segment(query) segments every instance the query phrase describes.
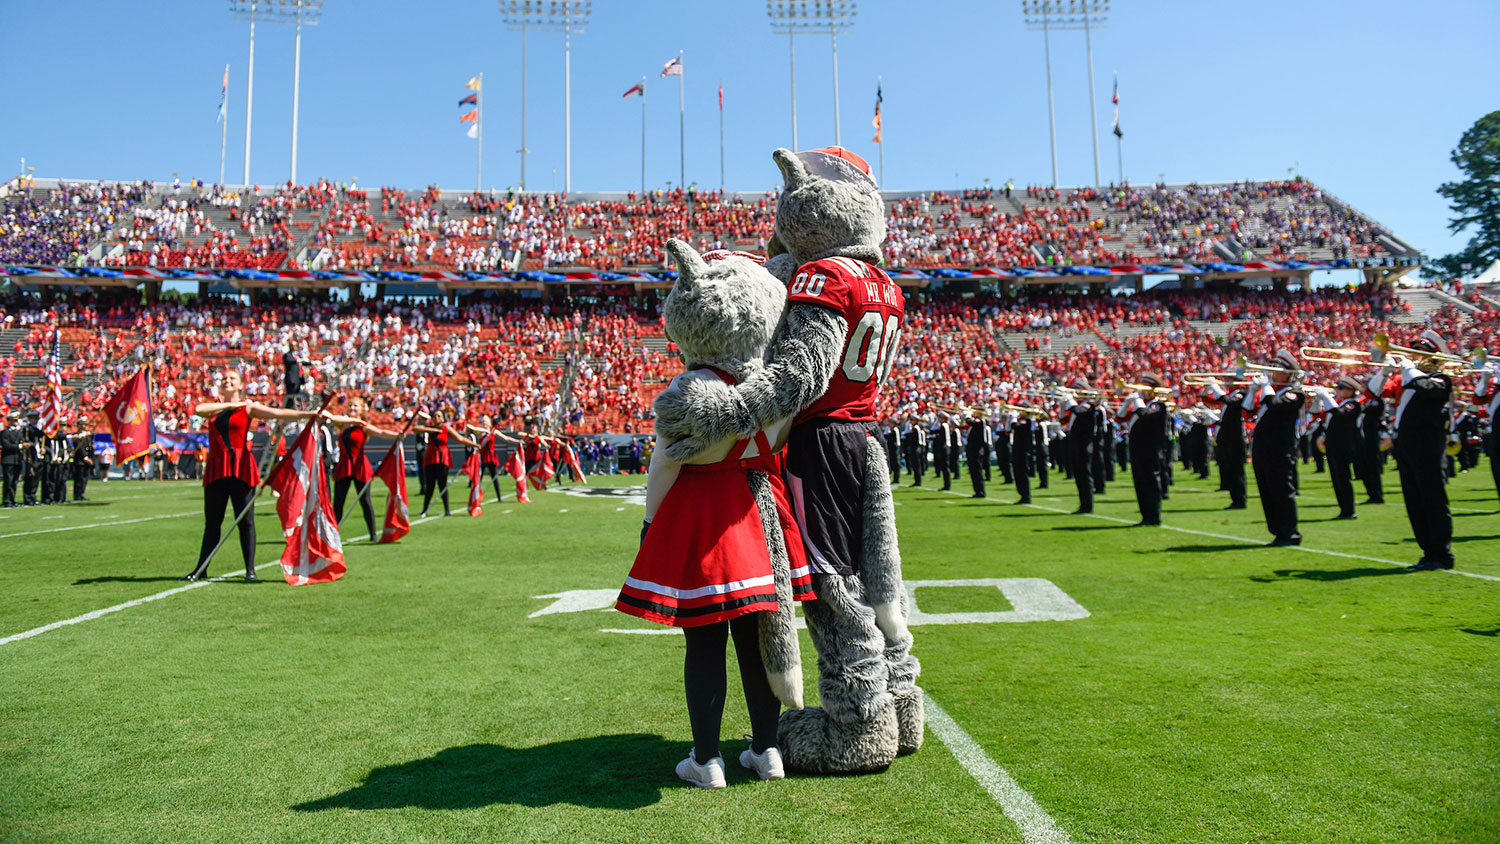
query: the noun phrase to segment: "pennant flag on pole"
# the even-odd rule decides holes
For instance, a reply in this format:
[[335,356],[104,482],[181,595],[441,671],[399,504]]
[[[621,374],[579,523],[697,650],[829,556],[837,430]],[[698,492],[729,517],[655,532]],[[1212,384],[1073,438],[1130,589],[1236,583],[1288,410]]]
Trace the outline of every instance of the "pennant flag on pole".
[[476,94],[471,94],[461,99],[458,103],[459,106],[470,105],[477,105],[478,95]]
[[525,478],[524,461],[522,455],[522,446],[518,446],[504,465],[504,471],[515,480],[517,492],[517,498],[520,503],[531,503],[528,496]]
[[280,561],[285,581],[294,586],[338,580],[346,571],[337,522],[328,493],[327,477],[323,465],[323,452],[320,441],[321,418],[316,416],[302,428],[287,458],[279,463],[272,474],[269,485],[278,495],[277,510],[287,542]]
[[378,543],[394,543],[409,533],[410,528],[404,452],[402,441],[398,440],[380,466],[376,476],[386,484],[388,494],[383,529]]
[[622,95],[622,98],[628,98],[633,95],[644,95],[644,81],[633,86]]
[[682,56],[677,56],[665,63],[660,74],[661,77],[675,76],[679,76],[683,75],[683,69]]
[[1119,120],[1119,112],[1118,77],[1116,73],[1114,80],[1112,99],[1114,106],[1114,119],[1113,134],[1119,137],[1123,136]]
[[470,453],[462,468],[463,474],[469,479],[470,487],[468,510],[470,517],[476,517],[482,515],[483,488],[481,481],[481,456],[480,451],[476,449]]
[[56,436],[63,413],[63,407],[61,393],[60,352],[60,337],[58,329],[55,325],[45,366],[45,387],[39,418],[40,428],[50,437]]
[[222,121],[226,119],[227,96],[227,88],[229,76],[229,64],[226,65],[221,86],[221,96],[218,109],[218,115],[217,120]]
[[874,117],[872,122],[875,132],[872,142],[878,144],[882,143],[882,116],[881,111],[883,100],[883,94],[879,82],[877,85],[877,97],[875,105]]
[[721,82],[718,89],[718,102],[720,110],[723,111],[724,106],[723,93],[723,87]]
[[481,76],[475,76],[465,83],[464,87],[469,90],[477,91],[481,90]]
[[460,116],[460,123],[473,123],[477,122],[478,116],[478,110],[474,109]]
[[103,408],[115,442],[116,451],[115,464],[122,465],[146,454],[155,436],[151,400],[149,368],[143,366],[104,404]]

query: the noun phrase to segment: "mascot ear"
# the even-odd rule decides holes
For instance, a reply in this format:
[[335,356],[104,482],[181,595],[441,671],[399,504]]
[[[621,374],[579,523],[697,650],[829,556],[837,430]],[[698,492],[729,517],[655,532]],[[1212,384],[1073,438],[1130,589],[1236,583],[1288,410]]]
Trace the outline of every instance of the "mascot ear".
[[790,192],[795,190],[809,179],[804,165],[789,149],[779,148],[773,151],[773,159],[781,171],[784,179],[786,192]]
[[679,284],[684,281],[691,283],[699,276],[703,275],[708,269],[707,265],[700,255],[689,243],[676,239],[669,239],[665,245],[665,249],[677,265],[679,270]]

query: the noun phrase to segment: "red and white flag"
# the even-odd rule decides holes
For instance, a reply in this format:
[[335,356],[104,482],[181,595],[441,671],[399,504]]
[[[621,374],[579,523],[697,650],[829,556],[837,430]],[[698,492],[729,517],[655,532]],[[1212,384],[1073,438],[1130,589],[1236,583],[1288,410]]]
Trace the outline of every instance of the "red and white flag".
[[527,493],[524,464],[524,459],[522,455],[522,447],[518,446],[504,465],[504,471],[515,479],[518,502],[523,503],[531,503]]
[[273,471],[269,485],[278,494],[277,509],[287,543],[281,558],[281,566],[286,581],[293,586],[335,581],[346,571],[337,522],[328,493],[327,476],[323,467],[323,452],[320,441],[321,421],[315,417],[299,434],[288,455]]
[[155,432],[151,405],[150,374],[148,366],[143,366],[125,382],[118,392],[105,402],[103,408],[115,442],[116,449],[115,464],[124,464],[146,454],[155,438]]
[[403,443],[398,439],[392,450],[382,462],[376,476],[385,483],[388,493],[383,529],[378,543],[394,543],[410,532],[410,526]]
[[587,484],[586,477],[579,462],[575,451],[570,444],[563,444],[564,458],[574,477],[584,484]]
[[60,340],[59,329],[54,325],[48,354],[45,365],[45,388],[40,409],[39,428],[50,437],[56,436],[62,420],[63,410],[61,391],[60,352]]
[[538,443],[538,461],[529,476],[534,488],[545,490],[547,481],[555,475],[555,469],[551,454],[551,450]]
[[679,56],[673,58],[664,64],[660,76],[663,77],[683,75],[683,63],[681,53]]
[[462,468],[463,474],[469,479],[470,487],[468,510],[470,517],[476,517],[482,515],[483,487],[480,479],[481,475],[481,453],[478,449],[471,451]]
[[644,96],[644,80],[641,82],[633,86],[622,95],[622,98],[628,98],[633,95]]

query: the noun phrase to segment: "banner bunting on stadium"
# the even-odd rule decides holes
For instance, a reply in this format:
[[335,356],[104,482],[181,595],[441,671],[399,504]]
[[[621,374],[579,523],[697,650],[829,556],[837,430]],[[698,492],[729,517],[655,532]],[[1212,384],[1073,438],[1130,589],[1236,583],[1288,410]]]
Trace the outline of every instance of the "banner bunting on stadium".
[[121,465],[145,455],[156,438],[151,402],[150,379],[150,370],[148,366],[143,366],[123,384],[121,388],[103,405],[103,411],[113,436],[116,447],[116,464]]
[[288,584],[295,586],[338,580],[346,571],[337,520],[328,493],[328,478],[323,465],[323,450],[321,446],[321,419],[315,416],[299,433],[287,457],[276,465],[268,484],[279,496],[276,507],[287,542],[280,561],[283,574]]

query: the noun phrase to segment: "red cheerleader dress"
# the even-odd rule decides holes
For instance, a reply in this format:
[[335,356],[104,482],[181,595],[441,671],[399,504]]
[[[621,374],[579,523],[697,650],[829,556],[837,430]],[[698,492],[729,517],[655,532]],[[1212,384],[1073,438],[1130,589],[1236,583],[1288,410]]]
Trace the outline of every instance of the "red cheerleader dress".
[[[747,480],[748,471],[761,471],[769,480],[789,559],[794,600],[805,601],[814,598],[808,557],[790,506],[782,474],[783,452],[773,452],[763,431],[752,437],[738,441],[725,459],[709,465],[684,464],[649,527],[616,604],[617,610],[646,620],[677,627],[705,626],[754,612],[775,612],[778,605],[770,556],[758,506]],[[714,369],[714,373],[729,384],[735,384],[733,377]],[[754,444],[754,456],[744,457]]]

